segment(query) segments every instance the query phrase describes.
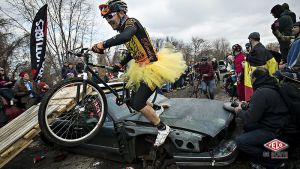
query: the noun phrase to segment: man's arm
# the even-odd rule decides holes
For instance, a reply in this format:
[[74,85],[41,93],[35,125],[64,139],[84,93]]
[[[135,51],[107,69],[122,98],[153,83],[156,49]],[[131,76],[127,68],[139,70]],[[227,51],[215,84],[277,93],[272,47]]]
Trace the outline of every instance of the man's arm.
[[257,123],[262,117],[265,111],[266,101],[266,99],[263,94],[261,90],[262,89],[257,89],[253,95],[250,102],[248,110],[244,110],[240,111],[237,115],[238,117],[242,118],[245,125],[251,125]]
[[293,39],[295,39],[295,36],[286,36],[279,32],[279,30],[274,30],[276,31],[272,31],[272,32],[277,39],[283,42],[289,42]]
[[114,46],[120,45],[125,43],[129,41],[130,41],[130,40],[136,32],[137,31],[137,27],[134,25],[130,26],[129,26],[124,29],[124,31],[117,35],[103,42],[103,46],[104,48],[108,48]]

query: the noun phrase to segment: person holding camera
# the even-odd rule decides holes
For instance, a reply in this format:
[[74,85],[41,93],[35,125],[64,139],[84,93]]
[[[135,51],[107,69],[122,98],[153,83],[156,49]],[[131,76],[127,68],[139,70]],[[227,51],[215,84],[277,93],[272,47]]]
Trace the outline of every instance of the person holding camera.
[[263,153],[268,151],[264,146],[264,144],[276,138],[284,139],[281,132],[286,125],[289,118],[288,108],[285,103],[283,99],[278,91],[278,82],[274,77],[270,76],[268,70],[261,67],[259,67],[252,72],[251,79],[254,91],[253,95],[248,106],[243,106],[245,110],[242,109],[241,103],[234,108],[237,118],[241,119],[244,125],[244,130],[245,132],[236,138],[237,146],[239,150],[247,155],[252,161],[254,165],[260,165],[267,168],[277,168],[286,164],[281,160],[275,160],[270,157],[264,157]]

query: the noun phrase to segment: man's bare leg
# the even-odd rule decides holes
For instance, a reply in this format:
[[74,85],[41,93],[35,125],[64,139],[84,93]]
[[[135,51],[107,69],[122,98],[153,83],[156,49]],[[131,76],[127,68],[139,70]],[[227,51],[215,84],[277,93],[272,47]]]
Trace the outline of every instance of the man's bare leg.
[[140,112],[142,112],[145,117],[155,125],[157,126],[160,122],[160,119],[156,114],[154,110],[151,106],[147,105],[145,107],[140,110]]
[[[170,107],[170,104],[166,102],[165,102],[161,104],[162,107],[167,109],[168,108]],[[147,103],[146,101],[147,105],[151,106],[152,108],[154,104],[151,102],[147,101]]]
[[154,109],[155,112],[158,117],[164,112],[164,107],[163,106],[159,106],[155,104],[154,104],[151,102],[147,101],[146,104]]
[[158,146],[162,145],[165,141],[167,137],[170,132],[170,127],[162,123],[160,119],[156,114],[156,113],[152,107],[148,105],[145,106],[145,107],[140,110],[140,112],[142,112],[144,116],[156,126],[157,126],[158,132],[158,134],[154,144],[154,146],[158,147]]

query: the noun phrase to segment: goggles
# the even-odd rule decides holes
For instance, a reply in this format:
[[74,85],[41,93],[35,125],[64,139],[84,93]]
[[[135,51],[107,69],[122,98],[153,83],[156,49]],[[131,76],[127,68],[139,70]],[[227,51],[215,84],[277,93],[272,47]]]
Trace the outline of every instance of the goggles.
[[104,16],[103,17],[107,20],[109,20],[113,18],[117,13],[115,12],[108,14]]
[[101,4],[100,6],[99,4],[99,8],[102,16],[104,16],[108,14],[109,12],[110,14],[110,10],[109,5],[105,4]]

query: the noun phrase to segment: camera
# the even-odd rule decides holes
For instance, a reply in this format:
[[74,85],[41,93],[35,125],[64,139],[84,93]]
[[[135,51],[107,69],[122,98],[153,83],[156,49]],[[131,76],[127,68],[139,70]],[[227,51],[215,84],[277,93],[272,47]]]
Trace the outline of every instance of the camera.
[[[241,105],[242,110],[247,110],[249,108],[249,104],[246,102],[242,102]],[[232,108],[233,106],[234,108],[239,106],[239,103],[237,101],[233,101],[231,104]]]
[[249,108],[249,104],[246,102],[242,102],[241,105],[242,110],[247,110]]

